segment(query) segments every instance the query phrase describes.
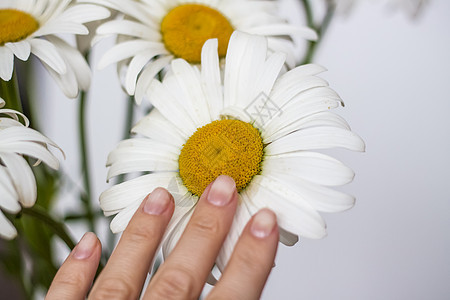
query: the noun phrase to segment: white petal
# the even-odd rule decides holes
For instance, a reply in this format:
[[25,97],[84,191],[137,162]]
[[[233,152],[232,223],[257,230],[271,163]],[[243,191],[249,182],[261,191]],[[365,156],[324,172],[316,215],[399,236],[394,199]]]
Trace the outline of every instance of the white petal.
[[268,145],[265,150],[268,155],[272,155],[305,150],[335,148],[344,148],[355,151],[365,151],[365,146],[364,141],[357,135],[351,131],[335,127],[320,126],[318,127],[308,128],[294,132],[275,141]]
[[229,232],[223,244],[216,261],[218,267],[221,272],[223,272],[234,250],[236,244],[239,238],[247,223],[250,219],[251,215],[247,207],[240,200],[240,204],[237,207],[231,227]]
[[35,203],[37,195],[37,191],[35,179],[30,167],[24,158],[19,155],[10,153],[0,152],[0,156],[3,162],[8,169],[15,187],[19,195],[19,200],[22,205],[26,207],[31,207]]
[[46,65],[59,74],[63,74],[67,72],[66,64],[64,60],[58,52],[55,46],[51,43],[46,40],[40,39],[30,39],[31,48],[31,52],[39,58]]
[[71,46],[61,39],[53,36],[50,36],[46,38],[53,43],[58,49],[61,54],[64,58],[67,63],[68,67],[72,70],[76,78],[77,84],[78,85],[77,89],[81,89],[86,91],[89,88],[91,80],[91,71],[89,65],[79,51],[75,48]]
[[50,152],[49,152],[47,148],[37,143],[21,142],[15,142],[4,145],[0,145],[0,152],[8,152],[12,153],[14,152],[33,157],[44,162],[52,168],[57,170],[59,167],[59,162],[57,158]]
[[255,74],[255,76],[258,76],[258,80],[255,85],[255,92],[259,93],[261,92],[265,94],[265,95],[269,95],[272,89],[275,82],[276,81],[286,59],[286,55],[282,53],[275,53],[270,56],[265,63],[262,72],[259,74]]
[[138,53],[145,51],[150,51],[155,55],[167,54],[167,50],[165,50],[164,45],[160,43],[141,40],[132,40],[130,41],[124,42],[114,46],[105,53],[98,64],[98,68],[102,69],[109,65],[134,56]]
[[95,21],[107,18],[110,16],[110,11],[107,9],[97,5],[83,4],[81,5],[75,5],[70,7],[62,13],[59,18],[67,22],[84,23]]
[[7,81],[11,80],[13,72],[14,64],[14,56],[12,51],[8,48],[4,46],[0,46],[0,78],[5,81]]
[[181,191],[180,194],[185,194],[184,186],[178,184],[176,172],[170,172],[168,173],[160,173],[148,174],[125,182],[112,187],[103,192],[100,196],[100,206],[105,212],[123,209],[137,201],[143,201],[143,199],[157,187],[162,187],[167,188],[172,185],[175,185]]
[[140,105],[152,82],[157,74],[165,67],[170,64],[170,62],[174,57],[170,55],[168,56],[163,56],[149,63],[144,69],[139,77],[136,85],[135,98],[137,104]]
[[178,209],[181,211],[174,214],[169,224],[164,237],[162,241],[162,248],[163,256],[166,260],[168,256],[172,251],[174,249],[191,218],[194,210],[193,207],[189,208],[183,207],[185,208]]
[[143,135],[148,138],[154,140],[173,146],[180,147],[185,143],[186,139],[181,136],[169,121],[155,108],[146,116],[141,119],[133,128],[131,132]]
[[334,186],[343,185],[352,181],[354,177],[354,172],[349,168],[339,161],[329,156],[319,153],[302,151],[289,154],[271,156],[267,154],[262,164],[263,175],[270,175],[271,172],[284,173],[291,176],[295,176],[311,182],[323,185]]
[[274,172],[266,176],[274,178],[278,181],[282,182],[292,190],[299,194],[304,199],[316,210],[324,212],[339,212],[344,211],[353,207],[356,199],[353,196],[316,184],[310,182],[302,179],[296,176],[289,175],[285,173]]
[[219,113],[223,106],[223,97],[222,86],[219,62],[218,51],[218,39],[209,39],[204,45],[202,49],[201,68],[201,77],[202,83],[209,108],[211,120],[215,120],[219,117]]
[[137,200],[130,204],[116,215],[111,222],[110,227],[111,231],[114,233],[118,233],[124,231],[129,223],[129,222],[136,211],[138,209],[144,198],[140,199],[142,200]]
[[224,107],[238,105],[244,107],[258,96],[260,91],[249,90],[255,80],[255,74],[259,74],[265,62],[267,51],[267,40],[261,36],[253,36],[241,32],[235,31],[231,36],[227,53],[224,80]]
[[155,55],[155,53],[150,51],[144,51],[137,54],[132,58],[130,63],[129,63],[125,81],[125,86],[126,90],[129,95],[134,95],[136,88],[136,82],[139,74],[145,66],[146,64],[150,62]]
[[64,34],[87,35],[89,32],[86,26],[76,23],[72,22],[68,22],[61,20],[60,22],[56,21],[46,24],[33,33],[33,36],[47,36],[55,34]]
[[278,182],[260,175],[256,175],[252,180],[251,184],[240,194],[243,194],[247,205],[252,206],[258,210],[262,208],[267,207],[276,213],[279,226],[290,232],[309,238],[323,238],[326,234],[326,225],[321,217],[311,205],[294,192]]
[[[314,114],[327,111],[339,107],[342,103],[340,97],[328,87],[316,87],[302,92],[293,97],[286,106],[280,109],[281,113],[267,120],[264,125],[265,125],[263,135],[267,142],[274,140],[289,133],[305,127],[307,120],[304,119]],[[320,126],[326,126],[329,122],[325,122]],[[346,126],[338,126],[342,127],[346,128]]]
[[106,35],[117,34],[130,36],[139,38],[144,39],[150,41],[159,41],[162,39],[160,33],[153,30],[144,24],[129,20],[114,20],[103,24],[98,27],[96,32],[100,35]]
[[31,51],[31,47],[28,41],[26,40],[22,40],[22,41],[11,43],[6,43],[5,46],[9,48],[14,54],[16,57],[23,61],[25,61],[29,58]]
[[15,228],[8,219],[4,216],[2,212],[0,210],[0,237],[1,237],[8,240],[12,239],[17,235],[17,231]]
[[111,165],[108,171],[107,178],[108,180],[112,178],[121,174],[136,172],[147,172],[145,171],[158,172],[163,171],[168,172],[173,171],[171,172],[177,171],[179,167],[177,161],[159,157],[150,157],[142,155],[138,155],[130,151],[122,153],[120,157],[117,162]]
[[78,81],[76,76],[72,68],[68,68],[64,74],[59,74],[52,68],[45,63],[43,63],[43,65],[60,88],[67,97],[72,99],[77,98],[79,91]]
[[178,83],[179,88],[178,93],[182,94],[182,98],[188,113],[195,120],[197,127],[198,127],[211,122],[210,114],[206,97],[202,89],[200,74],[197,68],[191,65],[184,60],[180,59],[174,59],[171,64],[173,73]]
[[11,213],[17,213],[20,211],[21,207],[18,202],[18,196],[16,191],[14,188],[13,183],[10,178],[8,173],[6,167],[0,166],[0,196],[1,194],[0,203],[0,208],[7,211]]
[[167,88],[162,84],[158,81],[154,80],[151,83],[149,88],[147,92],[147,96],[150,102],[160,111],[163,116],[169,120],[186,139],[191,136],[196,129],[194,121],[190,117],[184,108],[179,105],[177,100],[172,96]]

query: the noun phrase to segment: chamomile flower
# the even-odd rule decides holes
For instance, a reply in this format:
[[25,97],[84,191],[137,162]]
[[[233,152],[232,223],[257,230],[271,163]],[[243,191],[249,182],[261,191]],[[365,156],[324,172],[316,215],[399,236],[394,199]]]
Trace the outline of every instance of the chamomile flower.
[[71,46],[58,35],[71,35],[88,34],[88,30],[83,23],[105,18],[109,16],[109,11],[103,7],[84,4],[80,5],[71,4],[71,0],[56,1],[52,0],[16,0],[12,1],[1,1],[0,6],[0,78],[5,81],[10,81],[14,70],[14,57],[24,61],[28,60],[31,53],[38,57],[48,71],[66,95],[71,98],[75,98],[80,90],[86,90],[90,83],[90,69],[86,61],[76,48]]
[[133,132],[143,136],[123,141],[110,154],[107,161],[109,178],[125,173],[146,172],[146,174],[109,188],[100,195],[100,204],[106,215],[116,215],[110,225],[113,232],[122,232],[146,195],[159,186],[165,187],[174,195],[176,208],[162,243],[163,252],[166,256],[175,245],[192,214],[196,203],[206,186],[221,174],[229,175],[235,180],[240,199],[233,225],[217,260],[218,268],[223,269],[242,230],[253,213],[266,206],[276,213],[281,230],[280,241],[288,245],[296,244],[299,236],[322,239],[326,234],[325,223],[318,212],[337,212],[352,208],[354,197],[330,188],[348,183],[354,178],[354,172],[336,159],[312,150],[339,147],[357,151],[364,151],[364,142],[349,127],[345,120],[329,110],[340,106],[342,99],[317,75],[325,69],[316,65],[304,65],[291,70],[279,77],[286,55],[282,52],[268,56],[267,38],[236,32],[230,38],[223,78],[219,66],[218,39],[208,40],[203,47],[201,70],[182,59],[176,59],[171,62],[172,73],[165,77],[164,82],[152,81],[146,95],[155,108],[134,127]]
[[[22,207],[30,207],[34,205],[37,195],[37,189],[35,179],[31,169],[23,155],[29,156],[45,163],[52,168],[57,169],[59,166],[59,160],[48,150],[48,146],[58,147],[55,143],[40,133],[28,127],[29,123],[27,118],[22,114],[16,111],[8,109],[2,109],[6,102],[0,98],[0,237],[8,239],[14,238],[17,233],[16,229],[4,215],[2,211],[10,213],[18,213]],[[19,117],[24,118],[25,126],[19,121]]]
[[119,61],[118,69],[123,81],[124,86],[128,94],[135,95],[137,103],[141,102],[147,88],[158,73],[175,58],[182,58],[193,64],[200,63],[201,49],[206,40],[213,38],[218,38],[218,49],[220,57],[225,57],[230,36],[236,30],[268,37],[269,51],[281,51],[287,54],[286,64],[291,68],[296,65],[296,58],[295,49],[292,37],[300,37],[312,40],[317,38],[316,33],[310,28],[291,25],[277,14],[278,1],[220,0],[211,1],[187,0],[142,1],[128,0],[81,0],[85,2],[91,2],[103,5],[122,12],[126,18],[105,23],[97,29],[98,38],[105,36],[118,35],[117,44],[113,47],[103,56],[98,65],[100,69]]

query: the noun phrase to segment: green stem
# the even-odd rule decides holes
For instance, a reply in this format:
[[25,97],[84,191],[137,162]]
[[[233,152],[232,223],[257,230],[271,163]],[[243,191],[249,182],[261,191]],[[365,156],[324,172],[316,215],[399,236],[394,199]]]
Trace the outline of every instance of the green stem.
[[83,179],[84,187],[84,192],[85,194],[80,197],[83,204],[88,223],[89,229],[91,231],[95,231],[94,216],[91,205],[91,185],[89,167],[88,146],[87,137],[87,123],[86,119],[87,103],[86,99],[87,93],[83,91],[80,92],[79,107],[79,136],[80,142],[81,164],[81,170]]
[[309,41],[307,52],[301,64],[307,64],[312,62],[318,46],[323,39],[324,36],[334,15],[335,9],[336,8],[335,4],[330,1],[327,1],[327,8],[326,13],[320,25],[316,26],[314,23],[314,19],[311,5],[309,0],[301,0],[304,7],[306,19],[307,21],[308,27],[315,29],[318,35],[318,41]]
[[6,103],[5,108],[17,110],[16,111],[22,112],[22,105],[19,93],[17,76],[15,71],[10,81],[4,81],[0,79],[0,97],[4,99]]
[[[129,96],[127,100],[128,101],[127,106],[126,116],[124,129],[123,136],[123,140],[131,138],[130,137],[130,135],[133,123],[134,117],[134,98],[133,96]],[[125,174],[121,174],[117,177],[116,184],[122,183],[125,179]]]
[[37,206],[30,208],[23,208],[22,213],[35,218],[41,221],[47,225],[60,239],[64,241],[67,246],[72,250],[76,246],[72,239],[67,232],[63,223],[54,220],[46,211],[42,209]]

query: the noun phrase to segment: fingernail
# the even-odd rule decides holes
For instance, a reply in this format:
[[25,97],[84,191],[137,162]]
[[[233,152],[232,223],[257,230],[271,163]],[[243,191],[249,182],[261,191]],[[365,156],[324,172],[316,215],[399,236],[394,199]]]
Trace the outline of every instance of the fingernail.
[[262,209],[254,216],[252,224],[250,230],[253,235],[258,238],[265,238],[269,236],[272,232],[274,229],[276,225],[276,215],[271,211],[267,209]]
[[157,188],[150,194],[146,197],[146,202],[143,208],[143,211],[148,214],[153,215],[161,215],[167,208],[170,202],[170,197],[169,193],[165,190],[161,188]]
[[98,240],[95,234],[91,232],[89,232],[84,235],[75,248],[73,252],[73,257],[80,260],[86,259],[90,257],[93,253],[93,252]]
[[219,206],[224,206],[230,202],[236,189],[235,181],[231,177],[224,175],[220,175],[213,183],[210,190],[208,195],[207,200],[214,205]]

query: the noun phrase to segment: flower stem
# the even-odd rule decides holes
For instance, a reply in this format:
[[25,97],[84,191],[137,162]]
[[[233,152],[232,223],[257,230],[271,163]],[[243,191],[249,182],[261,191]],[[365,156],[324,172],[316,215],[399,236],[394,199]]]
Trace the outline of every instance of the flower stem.
[[312,62],[315,54],[316,54],[318,45],[322,41],[326,31],[334,15],[335,10],[336,6],[332,1],[327,1],[327,9],[324,17],[320,25],[316,26],[314,22],[314,18],[312,8],[309,0],[301,0],[305,11],[306,20],[307,20],[308,27],[315,29],[318,35],[318,41],[310,41],[308,45],[308,49],[306,54],[301,64],[307,64]]
[[[134,98],[133,96],[129,96],[127,100],[127,107],[125,123],[123,135],[123,140],[131,138],[130,137],[130,135],[133,123],[134,117]],[[117,178],[116,184],[121,183],[125,180],[125,174],[120,174]]]
[[79,136],[80,142],[81,164],[81,170],[83,179],[84,187],[84,195],[82,194],[80,198],[83,204],[86,216],[86,220],[88,221],[89,230],[95,231],[94,216],[91,205],[91,185],[90,179],[88,150],[87,133],[87,123],[86,119],[87,103],[87,93],[83,91],[80,92],[79,107]]
[[63,223],[54,220],[46,211],[36,206],[29,208],[23,208],[22,213],[35,218],[41,221],[49,227],[60,239],[64,241],[67,246],[72,250],[76,246],[72,239],[67,232]]
[[22,112],[22,105],[19,93],[17,76],[15,71],[10,81],[4,81],[0,79],[0,97],[4,99],[6,103],[5,108],[17,110],[16,111]]

